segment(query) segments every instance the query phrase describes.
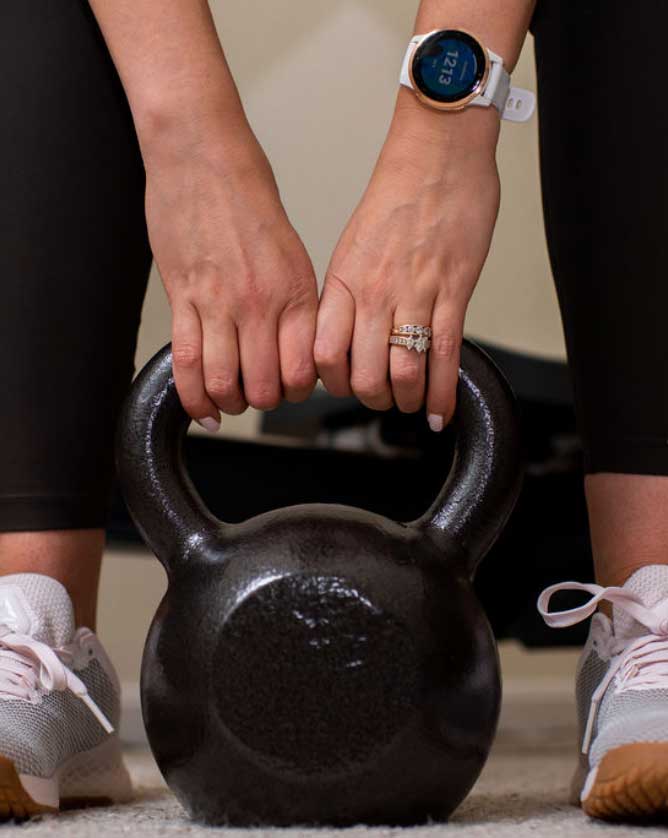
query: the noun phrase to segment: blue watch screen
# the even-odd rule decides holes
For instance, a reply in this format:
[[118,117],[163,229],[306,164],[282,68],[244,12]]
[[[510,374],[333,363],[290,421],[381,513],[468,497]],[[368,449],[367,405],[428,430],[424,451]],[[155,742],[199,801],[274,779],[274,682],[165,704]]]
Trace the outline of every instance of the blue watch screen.
[[420,44],[414,55],[412,65],[413,76],[417,87],[430,98],[445,102],[455,102],[466,97],[474,91],[482,80],[485,70],[485,57],[481,46],[476,40],[466,33],[455,30],[442,30],[432,35]]

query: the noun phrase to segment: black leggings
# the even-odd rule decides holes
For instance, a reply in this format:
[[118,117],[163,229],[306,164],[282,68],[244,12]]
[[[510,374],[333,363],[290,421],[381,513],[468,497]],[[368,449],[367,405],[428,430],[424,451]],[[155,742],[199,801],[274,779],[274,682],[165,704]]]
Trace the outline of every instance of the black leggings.
[[[0,374],[4,395],[0,419],[0,531],[105,527],[114,483],[113,436],[120,404],[132,380],[138,328],[151,259],[144,217],[144,172],[131,117],[123,90],[86,0],[3,0],[0,4],[0,204]],[[564,323],[587,471],[668,474],[667,340],[664,322],[668,293],[664,277],[668,236],[664,207],[668,174],[667,105],[663,100],[665,0],[645,0],[639,13],[624,0],[540,0],[532,25],[537,57],[542,188],[548,245]]]

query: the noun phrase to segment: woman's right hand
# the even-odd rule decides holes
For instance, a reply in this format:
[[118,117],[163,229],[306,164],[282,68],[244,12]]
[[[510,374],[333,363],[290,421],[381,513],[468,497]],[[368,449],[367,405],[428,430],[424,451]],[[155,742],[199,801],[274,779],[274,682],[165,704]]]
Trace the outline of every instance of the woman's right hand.
[[249,405],[265,411],[276,407],[283,398],[296,403],[307,398],[315,387],[317,376],[313,356],[318,298],[317,285],[312,262],[284,210],[270,163],[251,130],[244,130],[225,142],[167,143],[144,155],[147,176],[146,213],[151,245],[172,310],[172,352],[175,383],[185,411],[208,430],[218,430],[220,412],[241,414]]

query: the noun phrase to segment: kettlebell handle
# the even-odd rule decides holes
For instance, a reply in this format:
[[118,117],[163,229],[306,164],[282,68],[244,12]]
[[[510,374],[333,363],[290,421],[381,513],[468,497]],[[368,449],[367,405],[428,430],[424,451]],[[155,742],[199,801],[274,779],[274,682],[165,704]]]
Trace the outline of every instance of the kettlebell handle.
[[208,509],[191,481],[183,461],[183,444],[191,419],[182,406],[173,375],[171,342],[152,357],[135,378],[122,406],[115,434],[115,461],[120,487],[130,514],[143,539],[168,571],[198,553],[207,534],[223,525]]
[[[115,437],[116,468],[121,489],[131,516],[144,540],[168,570],[201,552],[208,535],[220,534],[227,525],[210,513],[191,481],[183,461],[183,442],[191,420],[181,404],[173,377],[171,343],[160,349],[137,375],[122,406]],[[424,529],[425,535],[450,546],[456,542],[471,574],[503,528],[519,494],[521,479],[519,434],[515,400],[507,381],[486,353],[466,339],[462,346],[456,413],[457,434],[455,456],[448,478],[431,507],[408,525]]]
[[462,344],[456,410],[454,421],[456,434],[454,459],[446,482],[433,503],[423,515],[407,524],[419,528],[451,550],[458,547],[472,577],[478,564],[500,535],[515,505],[522,485],[523,469],[517,402],[508,381],[488,354],[470,340],[465,339]]

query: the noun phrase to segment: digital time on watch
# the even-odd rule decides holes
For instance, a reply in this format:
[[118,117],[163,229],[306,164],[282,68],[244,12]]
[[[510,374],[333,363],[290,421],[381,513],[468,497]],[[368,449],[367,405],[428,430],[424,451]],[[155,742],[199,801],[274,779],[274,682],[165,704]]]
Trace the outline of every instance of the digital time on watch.
[[411,88],[423,103],[441,110],[459,110],[469,105],[497,106],[503,118],[523,122],[531,116],[535,103],[535,96],[531,91],[510,87],[510,74],[505,70],[501,57],[488,50],[471,33],[457,29],[440,29],[416,36],[411,40],[405,57],[400,82]]

